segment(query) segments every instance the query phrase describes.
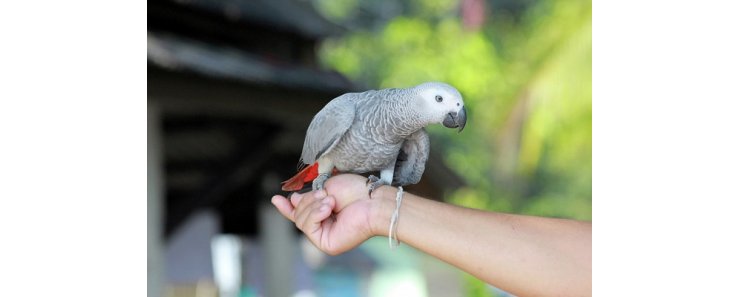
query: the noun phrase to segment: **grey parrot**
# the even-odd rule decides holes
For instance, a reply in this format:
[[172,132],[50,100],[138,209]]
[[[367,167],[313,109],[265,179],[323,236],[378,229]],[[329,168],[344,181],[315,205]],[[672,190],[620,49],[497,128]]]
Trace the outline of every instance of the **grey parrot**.
[[428,82],[410,88],[373,90],[360,93],[347,93],[332,100],[315,115],[307,130],[300,161],[303,168],[298,174],[282,183],[282,190],[287,191],[297,191],[303,188],[304,183],[311,182],[313,190],[322,189],[324,183],[333,173],[340,172],[357,173],[380,172],[380,178],[370,175],[368,182],[370,192],[382,185],[400,186],[418,183],[424,171],[429,154],[429,137],[424,128],[429,125],[438,123],[450,128],[456,128],[462,131],[467,121],[466,110],[461,94],[453,87],[447,84],[438,82]]

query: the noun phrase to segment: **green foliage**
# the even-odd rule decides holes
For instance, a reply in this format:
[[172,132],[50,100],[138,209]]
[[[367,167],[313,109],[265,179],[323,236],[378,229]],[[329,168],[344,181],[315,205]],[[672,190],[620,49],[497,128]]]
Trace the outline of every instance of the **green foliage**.
[[480,281],[476,278],[466,273],[462,275],[464,279],[463,284],[466,291],[466,296],[471,297],[497,297],[493,293],[488,285]]
[[[445,81],[458,88],[463,95],[470,114],[468,125],[463,133],[457,134],[441,127],[432,127],[430,131],[437,149],[444,151],[446,163],[470,184],[448,197],[451,202],[471,207],[528,214],[583,219],[591,219],[591,2],[586,0],[540,0],[518,12],[502,11],[489,15],[483,28],[474,31],[464,28],[459,17],[459,2],[449,0],[419,0],[402,2],[407,9],[377,30],[359,30],[325,43],[320,51],[323,62],[359,82],[380,88],[410,86],[426,81]],[[334,13],[334,20],[342,19],[339,15],[355,15],[358,1],[341,1],[333,6],[327,1],[322,1],[322,10]]]
[[321,0],[319,1],[315,1],[315,5],[316,9],[322,13],[328,19],[340,21],[345,20],[353,16],[353,13],[356,9],[358,5],[358,0]]

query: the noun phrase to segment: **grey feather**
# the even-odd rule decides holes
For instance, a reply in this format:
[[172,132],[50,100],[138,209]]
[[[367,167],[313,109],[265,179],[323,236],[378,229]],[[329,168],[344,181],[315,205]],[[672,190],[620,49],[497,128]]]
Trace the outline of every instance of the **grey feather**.
[[396,160],[396,168],[394,174],[392,186],[403,186],[411,184],[415,184],[419,182],[425,169],[425,165],[429,155],[430,144],[429,141],[429,137],[425,129],[421,129],[406,139]]
[[353,94],[346,94],[332,100],[321,110],[315,115],[307,130],[306,137],[304,141],[303,149],[301,159],[304,164],[313,164],[320,157],[332,149],[351,126],[354,120],[356,111],[356,107],[354,103],[351,99]]
[[[381,170],[389,167],[393,168],[397,156],[405,139],[411,134],[423,128],[424,124],[415,117],[411,103],[412,93],[407,89],[387,89],[383,90],[373,90],[360,93],[353,93],[347,94],[347,100],[353,102],[355,109],[354,120],[339,139],[329,144],[329,148],[323,152],[323,156],[331,160],[336,169],[342,172],[364,173]],[[325,133],[323,130],[309,131],[308,135]],[[319,137],[330,138],[329,134]]]

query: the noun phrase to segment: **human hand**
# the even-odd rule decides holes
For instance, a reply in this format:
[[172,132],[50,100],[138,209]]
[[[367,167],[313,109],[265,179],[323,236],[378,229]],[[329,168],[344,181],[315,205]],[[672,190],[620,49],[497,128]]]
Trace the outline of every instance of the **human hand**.
[[367,179],[359,175],[343,174],[330,178],[324,185],[325,189],[302,194],[294,193],[289,198],[279,195],[272,196],[272,202],[281,214],[295,223],[300,230],[305,233],[309,240],[320,249],[330,255],[340,254],[355,247],[376,234],[377,226],[371,224],[378,205],[379,199],[369,199],[366,184]]

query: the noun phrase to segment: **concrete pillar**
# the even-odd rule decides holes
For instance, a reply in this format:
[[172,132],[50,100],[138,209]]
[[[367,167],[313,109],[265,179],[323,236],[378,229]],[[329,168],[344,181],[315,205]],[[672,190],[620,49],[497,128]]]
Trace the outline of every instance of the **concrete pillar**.
[[294,233],[293,224],[279,213],[269,201],[273,193],[278,193],[280,181],[273,173],[268,173],[264,175],[263,184],[263,191],[266,197],[260,197],[264,202],[261,203],[259,212],[260,234],[261,243],[265,261],[265,296],[286,297],[292,296],[295,292],[295,286],[293,266],[295,262],[294,260],[298,242],[297,238]]
[[147,296],[152,297],[156,297],[163,296],[163,278],[164,274],[163,251],[163,207],[164,187],[162,170],[163,166],[162,157],[163,153],[161,139],[161,122],[158,108],[153,104],[148,102],[147,117]]

